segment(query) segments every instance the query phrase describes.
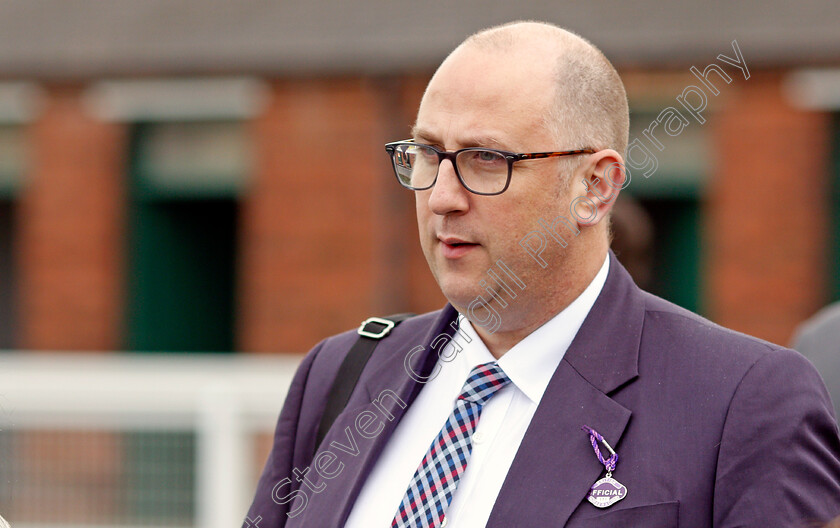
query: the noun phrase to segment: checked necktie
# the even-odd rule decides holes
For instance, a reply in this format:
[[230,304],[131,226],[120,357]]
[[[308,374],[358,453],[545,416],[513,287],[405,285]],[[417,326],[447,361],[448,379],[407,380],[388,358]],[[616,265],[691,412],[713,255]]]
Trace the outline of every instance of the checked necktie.
[[472,448],[472,435],[477,425],[483,405],[500,389],[511,381],[495,362],[478,365],[471,371],[447,421],[427,452],[414,475],[392,523],[391,528],[437,528],[441,525],[446,509],[450,503],[459,480],[466,467]]

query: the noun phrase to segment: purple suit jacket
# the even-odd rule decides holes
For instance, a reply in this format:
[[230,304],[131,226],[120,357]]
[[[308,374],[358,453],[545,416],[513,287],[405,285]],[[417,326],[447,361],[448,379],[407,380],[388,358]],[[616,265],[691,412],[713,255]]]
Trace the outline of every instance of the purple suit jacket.
[[[840,513],[840,438],[823,382],[810,364],[794,351],[725,329],[638,288],[611,252],[610,271],[603,290],[550,381],[495,502],[487,526],[495,528],[528,527],[767,527],[793,528],[809,521],[825,521]],[[432,343],[438,335],[449,334],[457,313],[450,307],[407,320],[380,342],[357,385],[344,412],[337,419],[315,456],[315,434],[328,392],[344,356],[358,336],[352,331],[323,340],[306,356],[294,378],[277,425],[274,444],[244,526],[252,528],[298,527],[327,528],[343,526],[364,482],[403,413],[423,385],[411,378],[431,373],[437,359]],[[585,499],[591,485],[604,474],[594,454],[583,424],[598,430],[620,455],[614,477],[627,487],[627,498],[604,510],[596,508]]]

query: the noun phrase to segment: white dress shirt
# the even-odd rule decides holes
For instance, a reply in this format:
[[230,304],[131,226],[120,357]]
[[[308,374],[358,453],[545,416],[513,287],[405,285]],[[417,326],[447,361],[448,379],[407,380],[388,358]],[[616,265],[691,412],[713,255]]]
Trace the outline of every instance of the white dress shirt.
[[[446,528],[481,528],[485,526],[512,462],[549,381],[601,291],[607,277],[609,262],[608,257],[593,280],[577,299],[566,308],[514,346],[497,361],[512,382],[497,392],[484,406],[472,440],[472,452],[446,513]],[[413,476],[430,445],[437,436],[453,409],[454,404],[472,367],[495,360],[466,318],[461,317],[461,330],[470,340],[456,332],[454,340],[464,349],[455,356],[438,359],[438,374],[426,383],[399,423],[373,468],[359,495],[344,528],[384,528],[389,527]],[[447,347],[446,352],[458,349]]]

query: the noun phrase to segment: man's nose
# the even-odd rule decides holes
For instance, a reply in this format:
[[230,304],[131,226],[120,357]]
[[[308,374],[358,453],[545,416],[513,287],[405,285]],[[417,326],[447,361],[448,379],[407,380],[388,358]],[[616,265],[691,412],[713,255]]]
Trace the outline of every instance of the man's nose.
[[462,212],[466,212],[469,208],[470,192],[461,184],[455,171],[454,165],[448,160],[443,160],[439,167],[436,182],[431,191],[429,198],[429,206],[432,212],[438,215],[443,215]]

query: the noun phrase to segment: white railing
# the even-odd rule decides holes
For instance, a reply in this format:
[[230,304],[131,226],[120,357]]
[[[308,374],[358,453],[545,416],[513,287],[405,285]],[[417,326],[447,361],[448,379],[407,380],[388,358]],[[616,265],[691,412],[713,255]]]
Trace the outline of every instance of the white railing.
[[244,354],[223,355],[199,354],[167,354],[0,352],[0,429],[8,431],[68,430],[115,431],[192,431],[196,434],[195,528],[227,528],[240,526],[255,486],[253,439],[255,434],[273,431],[279,411],[295,370],[303,356],[287,354],[268,356]]

